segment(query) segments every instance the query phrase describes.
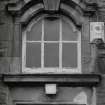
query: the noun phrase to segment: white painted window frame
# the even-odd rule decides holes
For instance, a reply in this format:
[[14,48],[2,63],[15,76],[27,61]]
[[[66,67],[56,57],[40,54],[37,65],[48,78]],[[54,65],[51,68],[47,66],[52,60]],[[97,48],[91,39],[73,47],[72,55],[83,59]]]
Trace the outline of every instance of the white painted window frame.
[[[62,22],[60,18],[59,26],[60,24],[60,28],[59,30],[61,31],[59,31],[60,33],[60,41],[48,41],[44,41],[44,19],[42,22],[42,37],[41,41],[26,41],[26,34],[27,30],[30,31],[32,26],[36,23],[34,21],[26,30],[22,32],[22,72],[25,73],[37,73],[35,74],[39,73],[37,74],[42,73],[47,73],[62,74],[69,74],[67,73],[71,74],[76,73],[74,74],[78,73],[77,74],[81,73],[80,74],[82,73],[81,62],[81,32],[74,29],[72,30],[77,31],[78,35],[78,39],[77,41],[62,41]],[[77,52],[78,50],[77,55],[78,59],[77,64],[77,68],[62,68],[62,44],[63,42],[66,43],[77,43]],[[27,68],[25,67],[26,63],[26,43],[35,43],[33,42],[37,42],[41,43],[41,68]],[[44,44],[45,42],[48,43],[59,43],[59,68],[54,67],[53,69],[53,67],[51,68],[47,67],[49,68],[44,68]]]

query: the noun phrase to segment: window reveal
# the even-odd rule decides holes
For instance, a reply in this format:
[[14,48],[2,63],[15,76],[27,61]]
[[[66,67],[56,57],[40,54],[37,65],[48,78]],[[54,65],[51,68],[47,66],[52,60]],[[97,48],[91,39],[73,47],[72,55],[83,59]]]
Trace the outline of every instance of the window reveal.
[[78,34],[77,31],[74,32],[71,25],[64,20],[62,19],[57,19],[52,21],[45,19],[39,21],[30,28],[30,30],[26,31],[26,32],[25,36],[23,40],[24,40],[23,46],[25,51],[23,51],[23,55],[25,59],[24,60],[24,69],[35,70],[33,71],[39,70],[39,69],[43,71],[46,70],[50,71],[50,69],[55,68],[56,71],[63,71],[63,69],[69,71],[79,69],[80,63],[77,62],[81,62],[80,57],[80,51],[78,55],[78,52],[80,47],[80,39]]

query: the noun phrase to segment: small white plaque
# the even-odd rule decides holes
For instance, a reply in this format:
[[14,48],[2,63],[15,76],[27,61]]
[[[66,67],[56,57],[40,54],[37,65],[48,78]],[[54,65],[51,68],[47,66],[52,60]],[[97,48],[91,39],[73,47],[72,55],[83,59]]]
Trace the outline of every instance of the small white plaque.
[[98,38],[99,40],[100,38],[104,40],[104,22],[90,22],[90,42],[94,41],[93,40]]
[[56,84],[45,84],[45,93],[48,94],[56,94],[57,90],[57,88]]

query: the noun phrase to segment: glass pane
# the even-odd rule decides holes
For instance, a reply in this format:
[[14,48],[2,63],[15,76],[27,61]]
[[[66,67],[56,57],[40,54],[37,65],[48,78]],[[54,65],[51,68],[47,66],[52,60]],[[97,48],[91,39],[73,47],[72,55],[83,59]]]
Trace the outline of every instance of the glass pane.
[[59,20],[58,19],[53,21],[52,21],[45,19],[44,24],[44,40],[47,41],[58,41],[59,39]]
[[76,68],[77,66],[77,43],[63,43],[63,47],[62,58],[62,63],[63,67],[69,67]]
[[42,30],[42,21],[39,21],[32,26],[30,31],[28,32],[27,30],[27,40],[32,41],[40,41],[41,40]]
[[73,32],[73,27],[68,23],[64,21],[62,21],[62,40],[67,41],[76,41],[78,36],[77,33],[78,32]]
[[44,50],[44,61],[45,67],[58,67],[59,65],[59,44],[57,43],[45,43]]
[[41,44],[39,43],[27,43],[26,50],[26,66],[28,67],[32,67],[30,68],[34,67],[38,67],[36,68],[41,67]]

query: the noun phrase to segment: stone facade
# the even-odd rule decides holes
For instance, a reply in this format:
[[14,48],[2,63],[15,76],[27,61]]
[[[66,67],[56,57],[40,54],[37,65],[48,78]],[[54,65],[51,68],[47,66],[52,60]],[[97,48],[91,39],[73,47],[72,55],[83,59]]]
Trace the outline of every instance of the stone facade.
[[[60,87],[58,96],[56,96],[55,100],[54,100],[53,96],[52,98],[45,96],[43,88],[45,87],[37,85],[34,89],[30,86],[29,88],[27,85],[25,89],[24,86],[20,86],[17,89],[18,85],[13,86],[9,85],[4,82],[3,83],[4,77],[4,75],[8,75],[8,74],[12,75],[21,74],[22,69],[21,66],[21,34],[20,30],[19,17],[22,13],[22,7],[32,0],[0,0],[0,105],[15,105],[15,103],[12,99],[16,100],[16,99],[20,100],[24,97],[26,97],[22,100],[28,101],[30,97],[36,100],[35,102],[43,102],[52,103],[50,102],[64,100],[64,102],[69,102],[67,101],[74,98],[73,97],[69,98],[70,96],[70,91],[75,91],[71,89],[73,88],[64,87]],[[95,46],[95,49],[98,51],[94,53],[97,54],[97,52],[100,52],[101,57],[98,57],[94,62],[94,57],[91,56],[92,50],[90,50],[90,47],[94,48],[95,42],[93,45],[89,44],[89,21],[100,21],[104,22],[105,18],[105,0],[77,0],[70,0],[72,1],[78,5],[76,10],[78,10],[78,6],[80,6],[84,12],[80,21],[81,22],[82,21],[83,28],[82,33],[84,35],[82,38],[82,70],[83,74],[96,74],[101,75],[101,81],[97,86],[95,94],[96,95],[92,97],[92,92],[93,92],[92,88],[88,89],[91,87],[82,88],[83,92],[80,87],[76,89],[78,95],[81,90],[80,98],[82,93],[84,97],[87,94],[88,105],[96,105],[94,104],[100,105],[104,105],[105,103],[105,75],[104,77],[105,70],[104,72],[105,66],[104,68],[105,62],[105,47],[104,42],[102,46],[103,46],[101,50]],[[93,102],[89,100],[89,95],[92,99],[93,97]],[[94,3],[95,5],[98,8],[94,8]],[[7,4],[11,4],[11,2],[13,6]],[[75,20],[79,21],[78,20],[77,17]],[[22,97],[22,92],[24,93]],[[75,92],[71,94],[76,94]],[[76,17],[76,13],[74,17]],[[30,94],[29,95],[29,96],[26,95]],[[94,11],[92,10],[95,9]],[[12,12],[10,11],[13,10]],[[102,55],[101,53],[102,50]],[[92,60],[93,57],[93,62]],[[96,99],[96,104],[95,102]]]

